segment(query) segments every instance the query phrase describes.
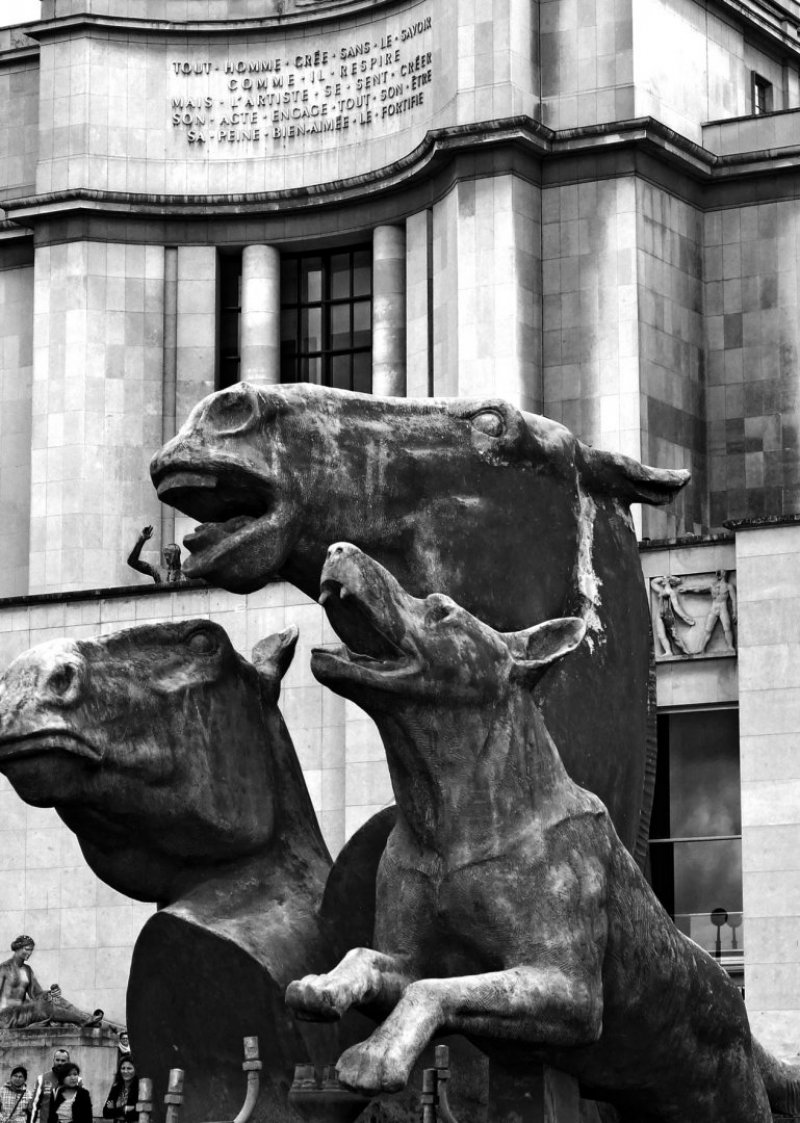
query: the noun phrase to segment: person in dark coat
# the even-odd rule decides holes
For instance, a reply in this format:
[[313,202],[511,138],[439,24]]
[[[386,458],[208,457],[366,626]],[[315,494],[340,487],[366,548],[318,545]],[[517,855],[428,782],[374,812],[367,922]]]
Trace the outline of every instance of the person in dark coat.
[[105,1119],[117,1120],[121,1123],[137,1123],[139,1116],[136,1106],[138,1101],[139,1081],[133,1061],[129,1055],[121,1059],[117,1073],[109,1091],[102,1113]]
[[79,1086],[80,1069],[78,1065],[71,1063],[64,1070],[61,1084],[57,1090],[51,1093],[48,1119],[50,1123],[93,1123],[93,1114],[90,1094],[86,1088]]

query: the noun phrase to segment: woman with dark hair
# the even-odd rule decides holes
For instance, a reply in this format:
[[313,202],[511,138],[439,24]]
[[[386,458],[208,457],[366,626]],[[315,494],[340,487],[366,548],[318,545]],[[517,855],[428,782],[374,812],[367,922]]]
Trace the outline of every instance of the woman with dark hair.
[[27,1123],[30,1117],[32,1096],[27,1087],[27,1071],[24,1066],[19,1065],[12,1068],[8,1082],[0,1090],[0,1123]]
[[105,1119],[117,1120],[121,1123],[137,1123],[139,1116],[136,1107],[138,1099],[138,1088],[139,1082],[133,1061],[129,1055],[120,1060],[118,1070],[109,1092],[102,1114]]
[[92,1123],[93,1115],[90,1095],[87,1089],[79,1085],[80,1068],[77,1064],[69,1063],[63,1067],[60,1087],[51,1093],[49,1123]]

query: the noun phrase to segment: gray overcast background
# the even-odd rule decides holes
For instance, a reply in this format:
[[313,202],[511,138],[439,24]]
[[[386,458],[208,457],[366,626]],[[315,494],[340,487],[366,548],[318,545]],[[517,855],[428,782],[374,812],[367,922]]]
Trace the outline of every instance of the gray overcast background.
[[41,18],[41,7],[40,0],[0,0],[0,26],[6,26],[19,23],[29,22]]

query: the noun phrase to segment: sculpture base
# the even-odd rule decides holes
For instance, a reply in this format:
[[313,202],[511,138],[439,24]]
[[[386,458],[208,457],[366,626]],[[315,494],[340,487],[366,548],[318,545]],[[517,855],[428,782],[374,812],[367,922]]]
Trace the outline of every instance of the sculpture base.
[[600,1108],[592,1102],[581,1099],[578,1081],[569,1075],[544,1065],[533,1066],[523,1079],[510,1077],[507,1073],[501,1080],[499,1071],[493,1072],[489,1102],[488,1123],[601,1123]]
[[0,1031],[0,1082],[7,1080],[12,1066],[24,1065],[28,1073],[28,1087],[31,1091],[38,1075],[51,1069],[54,1049],[63,1048],[69,1052],[70,1060],[80,1067],[83,1085],[90,1091],[94,1116],[99,1116],[117,1069],[118,1057],[118,1036],[110,1030],[96,1028],[92,1029],[69,1026],[50,1026],[41,1028],[5,1029]]

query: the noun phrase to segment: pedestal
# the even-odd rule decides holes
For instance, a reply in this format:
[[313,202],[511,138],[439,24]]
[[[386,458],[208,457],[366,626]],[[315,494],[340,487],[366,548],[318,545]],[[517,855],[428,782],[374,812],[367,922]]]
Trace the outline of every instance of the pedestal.
[[489,1100],[489,1123],[594,1123],[598,1118],[593,1106],[581,1101],[578,1083],[573,1077],[544,1065],[534,1065],[524,1079],[502,1077],[493,1067]]

